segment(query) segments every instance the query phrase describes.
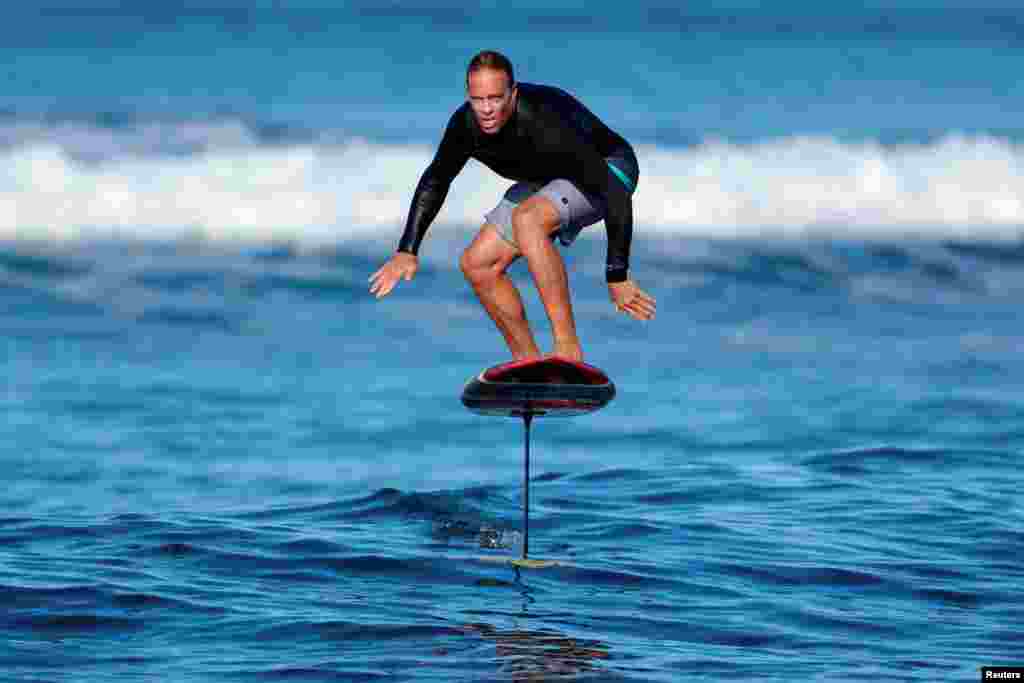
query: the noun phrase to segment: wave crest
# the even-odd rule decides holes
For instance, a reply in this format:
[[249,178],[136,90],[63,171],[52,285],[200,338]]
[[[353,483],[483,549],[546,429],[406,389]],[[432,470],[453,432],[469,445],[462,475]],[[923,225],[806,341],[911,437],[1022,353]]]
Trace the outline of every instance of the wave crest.
[[[121,130],[95,126],[3,124],[0,128],[0,161],[8,171],[0,179],[0,238],[50,241],[113,236],[146,239],[200,237],[208,240],[334,242],[383,234],[397,241],[416,182],[433,154],[429,145],[381,143],[358,139],[338,140],[323,136],[269,140],[237,123],[138,125]],[[925,144],[884,145],[878,142],[845,142],[832,137],[790,137],[745,144],[713,139],[691,147],[637,146],[642,178],[634,201],[637,230],[707,237],[753,237],[765,235],[852,237],[877,235],[967,239],[1017,239],[1024,224],[1024,149],[1015,141],[994,137],[951,134]],[[437,221],[439,228],[476,226],[510,184],[472,161],[457,179]]]

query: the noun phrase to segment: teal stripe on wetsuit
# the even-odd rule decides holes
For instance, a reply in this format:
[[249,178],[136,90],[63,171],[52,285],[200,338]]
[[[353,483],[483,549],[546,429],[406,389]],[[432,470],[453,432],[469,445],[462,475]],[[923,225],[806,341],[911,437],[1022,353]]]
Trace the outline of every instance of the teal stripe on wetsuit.
[[623,183],[629,191],[631,193],[635,191],[635,186],[629,177],[621,170],[609,161],[605,160],[610,169]]

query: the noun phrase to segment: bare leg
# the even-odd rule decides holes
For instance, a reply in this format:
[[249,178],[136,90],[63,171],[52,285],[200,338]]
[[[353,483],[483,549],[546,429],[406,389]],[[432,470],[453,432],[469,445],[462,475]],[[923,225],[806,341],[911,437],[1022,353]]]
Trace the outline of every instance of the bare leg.
[[485,224],[477,236],[461,257],[460,266],[481,303],[504,337],[513,358],[520,359],[539,356],[540,352],[526,318],[525,311],[519,292],[506,272],[507,268],[520,254],[513,246],[503,239],[493,226]]
[[583,360],[583,353],[576,329],[569,291],[568,278],[564,262],[550,238],[550,234],[558,229],[560,220],[557,210],[546,197],[535,196],[524,202],[513,211],[513,227],[516,241],[526,260],[551,323],[555,346],[554,354],[576,360]]

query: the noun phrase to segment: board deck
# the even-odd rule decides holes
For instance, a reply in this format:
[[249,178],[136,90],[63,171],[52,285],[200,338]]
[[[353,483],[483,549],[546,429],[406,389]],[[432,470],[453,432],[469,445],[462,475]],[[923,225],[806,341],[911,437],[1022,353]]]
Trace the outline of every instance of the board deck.
[[520,416],[527,414],[554,417],[579,415],[597,411],[615,397],[615,386],[602,370],[582,362],[556,357],[544,357],[506,362],[486,369],[467,382],[462,393],[462,402],[470,410],[483,415]]

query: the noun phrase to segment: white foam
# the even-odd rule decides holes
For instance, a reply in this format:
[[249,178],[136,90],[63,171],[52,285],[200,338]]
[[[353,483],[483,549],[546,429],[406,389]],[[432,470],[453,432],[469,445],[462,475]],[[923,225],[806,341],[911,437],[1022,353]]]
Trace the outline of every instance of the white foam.
[[[361,140],[264,145],[241,124],[147,126],[120,132],[84,126],[7,125],[0,130],[0,162],[6,170],[0,178],[0,239],[69,240],[112,235],[138,239],[192,237],[214,240],[328,242],[369,239],[398,240],[414,186],[433,153],[431,146],[373,143]],[[746,145],[714,140],[692,148],[638,147],[642,178],[634,201],[637,231],[702,236],[820,235],[846,237],[878,234],[997,239],[1019,239],[1024,221],[1024,147],[999,138],[951,135],[925,145],[885,146],[875,143],[845,143],[829,137],[793,137]],[[433,230],[478,225],[510,183],[472,161],[457,179]]]
[[819,233],[838,235],[894,232],[946,237],[1013,236],[1024,220],[1024,149],[1003,140],[951,136],[929,145],[884,147],[876,143],[844,144],[830,138],[789,138],[746,147],[715,141],[687,151],[646,150],[648,195],[638,202],[638,220],[661,229],[691,231],[711,226],[720,234],[750,235],[769,229],[796,235]]

